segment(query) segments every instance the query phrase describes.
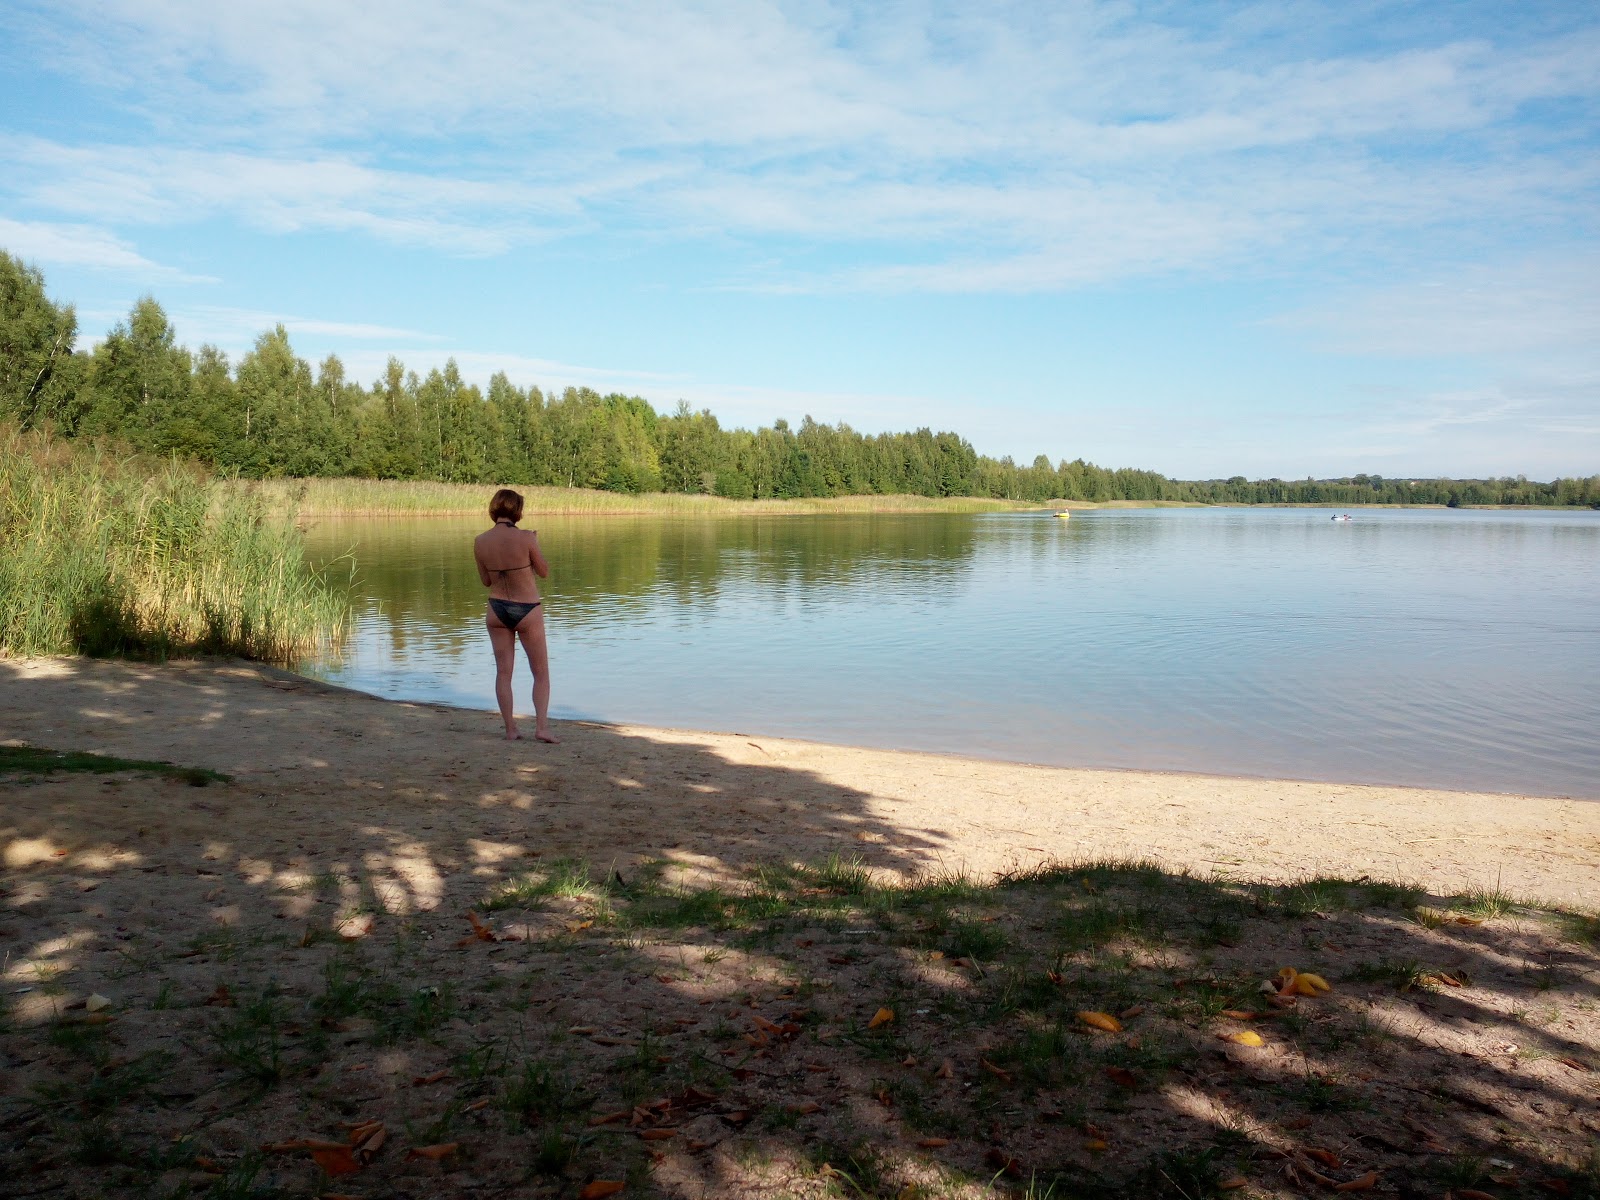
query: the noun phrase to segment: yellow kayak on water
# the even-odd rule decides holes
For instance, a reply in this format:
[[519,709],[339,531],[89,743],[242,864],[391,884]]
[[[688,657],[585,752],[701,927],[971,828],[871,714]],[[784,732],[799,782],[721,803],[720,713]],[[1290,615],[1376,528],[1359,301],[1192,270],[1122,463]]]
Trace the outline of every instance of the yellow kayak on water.
[[1054,515],[1056,518],[1065,520],[1070,518],[1070,512],[1064,510],[1055,512]]

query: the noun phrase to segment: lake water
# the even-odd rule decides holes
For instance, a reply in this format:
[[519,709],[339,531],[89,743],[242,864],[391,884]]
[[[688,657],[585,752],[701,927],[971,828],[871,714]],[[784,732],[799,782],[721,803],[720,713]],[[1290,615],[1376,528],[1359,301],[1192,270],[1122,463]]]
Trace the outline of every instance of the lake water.
[[[1348,524],[1311,509],[1135,509],[1080,512],[1067,522],[1045,514],[800,516],[734,519],[540,518],[537,524],[553,573],[545,588],[556,716],[938,751],[1049,764],[1140,768],[1600,797],[1600,512],[1358,511]],[[310,665],[310,673],[376,694],[493,709],[492,670],[470,540],[486,521],[439,519],[320,521],[308,534],[318,559],[351,551],[359,564],[353,636],[340,657]],[[519,708],[528,707],[526,662],[519,662]]]

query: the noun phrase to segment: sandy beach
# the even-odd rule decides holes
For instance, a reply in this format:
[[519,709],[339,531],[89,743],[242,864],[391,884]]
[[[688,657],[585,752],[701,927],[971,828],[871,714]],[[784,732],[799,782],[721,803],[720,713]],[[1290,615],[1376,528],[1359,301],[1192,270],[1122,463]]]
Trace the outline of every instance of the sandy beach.
[[[15,769],[0,785],[0,1177],[23,1181],[22,1195],[414,1195],[651,1196],[671,1200],[838,1196],[840,1178],[877,1181],[860,1194],[975,1200],[1054,1180],[1083,1194],[1147,1195],[1174,1171],[1277,1200],[1340,1184],[1420,1197],[1485,1173],[1575,1197],[1593,1182],[1600,962],[1595,949],[1600,805],[1561,799],[1049,768],[718,734],[557,722],[562,745],[503,742],[495,714],[380,700],[243,662],[0,661],[0,743],[173,763],[223,773]],[[1268,982],[1298,967],[1334,990],[1279,995]]]
[[437,906],[454,884],[478,888],[486,871],[522,856],[575,857],[623,869],[662,857],[701,878],[728,878],[757,861],[814,861],[838,854],[899,875],[958,869],[982,875],[1048,860],[1140,857],[1201,874],[1280,882],[1316,875],[1372,876],[1445,892],[1497,887],[1513,895],[1586,908],[1600,903],[1600,803],[1549,798],[1151,773],[1044,768],[959,757],[841,747],[741,735],[560,722],[561,746],[503,742],[493,713],[381,700],[244,662],[200,661],[150,665],[76,659],[0,661],[0,741],[207,767],[235,777],[227,792],[173,791],[171,782],[147,777],[64,776],[8,792],[0,833],[8,867],[65,850],[114,862],[156,837],[169,853],[253,861],[274,872],[305,861],[367,863],[410,911]]

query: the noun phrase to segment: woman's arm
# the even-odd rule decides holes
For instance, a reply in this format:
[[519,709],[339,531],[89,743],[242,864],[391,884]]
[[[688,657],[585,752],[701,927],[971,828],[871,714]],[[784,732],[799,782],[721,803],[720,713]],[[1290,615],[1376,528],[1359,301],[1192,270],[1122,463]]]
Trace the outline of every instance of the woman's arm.
[[475,540],[474,547],[474,558],[482,585],[486,587],[491,587],[491,582],[490,575],[481,558],[480,549]]
[[548,564],[543,555],[538,540],[536,531],[529,531],[531,543],[530,547],[531,561],[534,572],[542,579],[548,578],[549,570]]

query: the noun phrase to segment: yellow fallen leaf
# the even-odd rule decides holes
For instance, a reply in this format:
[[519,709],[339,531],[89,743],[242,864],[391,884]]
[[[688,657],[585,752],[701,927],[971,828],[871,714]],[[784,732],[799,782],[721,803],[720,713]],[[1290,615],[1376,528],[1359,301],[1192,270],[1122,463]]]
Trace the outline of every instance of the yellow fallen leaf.
[[1252,1011],[1233,1009],[1226,1009],[1221,1011],[1220,1015],[1234,1020],[1245,1021],[1256,1020],[1260,1014]]
[[869,1022],[868,1029],[875,1029],[895,1020],[895,1013],[893,1009],[886,1007],[880,1007]]
[[1116,1033],[1122,1031],[1122,1025],[1116,1018],[1105,1012],[1093,1011],[1080,1011],[1076,1013],[1078,1020],[1094,1028],[1107,1032]]
[[1224,1039],[1237,1044],[1252,1047],[1260,1047],[1265,1044],[1263,1038],[1253,1030],[1245,1030],[1226,1035]]
[[88,1012],[95,1013],[111,1007],[113,1001],[97,993],[92,995],[85,1001],[85,1007]]
[[1295,993],[1304,996],[1315,996],[1331,991],[1331,986],[1322,976],[1307,972],[1302,972],[1297,974],[1293,982]]
[[1465,926],[1479,926],[1484,923],[1484,919],[1464,916],[1455,916],[1454,923]]
[[593,920],[587,920],[579,922],[568,922],[566,928],[571,933],[576,933],[589,928],[594,924]]

